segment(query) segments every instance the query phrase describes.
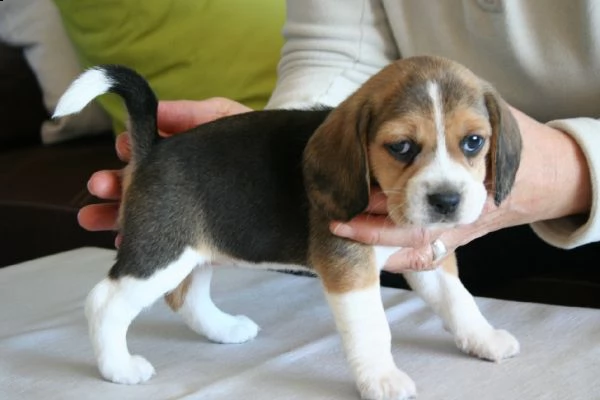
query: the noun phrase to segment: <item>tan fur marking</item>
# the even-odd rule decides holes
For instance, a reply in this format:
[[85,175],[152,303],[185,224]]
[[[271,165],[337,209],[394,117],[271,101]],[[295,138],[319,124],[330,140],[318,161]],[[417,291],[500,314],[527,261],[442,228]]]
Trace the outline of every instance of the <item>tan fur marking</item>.
[[187,293],[193,279],[191,272],[175,289],[168,293],[164,297],[166,302],[173,311],[177,312],[181,307],[184,304]]
[[444,271],[451,275],[458,277],[458,265],[456,256],[457,255],[453,252],[449,254],[442,260],[441,265]]
[[329,232],[327,220],[313,209],[310,214],[311,229],[309,247],[309,264],[320,277],[327,293],[344,293],[355,290],[364,289],[378,283],[379,279],[379,272],[376,266],[374,252],[370,246],[338,237]]
[[319,275],[327,292],[339,294],[370,287],[379,283],[379,273],[373,259],[365,264],[363,260],[368,257],[372,258],[369,249],[364,249],[362,254],[348,258],[338,258],[333,256],[327,257],[315,257],[313,260],[315,270]]
[[118,227],[122,226],[123,215],[124,209],[124,205],[127,197],[126,195],[131,184],[133,177],[132,178],[134,167],[133,162],[126,165],[122,171],[121,190],[121,202],[118,213],[117,222]]
[[[174,312],[178,311],[184,303],[188,291],[191,284],[193,280],[193,273],[190,273],[175,289],[168,293],[164,297],[165,301]],[[209,245],[206,240],[200,240],[196,245],[194,249],[199,253],[207,256],[207,260],[211,258],[207,255],[214,255],[215,253],[212,246]],[[201,268],[203,266],[197,266]]]

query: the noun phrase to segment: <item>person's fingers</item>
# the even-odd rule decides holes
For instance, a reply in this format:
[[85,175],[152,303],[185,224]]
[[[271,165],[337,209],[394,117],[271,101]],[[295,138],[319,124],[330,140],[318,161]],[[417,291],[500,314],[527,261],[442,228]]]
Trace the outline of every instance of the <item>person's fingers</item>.
[[207,100],[197,101],[182,100],[172,101],[161,101],[158,106],[158,126],[161,133],[166,136],[193,128],[200,124],[212,121],[222,117],[241,113],[251,111],[251,109],[235,101],[224,98],[212,98]]
[[80,226],[89,231],[100,231],[115,230],[117,229],[118,205],[117,203],[105,203],[101,204],[94,204],[82,207],[78,214],[78,221]]
[[435,269],[440,263],[433,263],[433,250],[431,244],[417,248],[404,248],[393,254],[389,257],[383,269],[389,272],[400,273],[407,271],[423,271]]
[[408,270],[415,271],[420,271],[429,270],[437,268],[444,257],[443,256],[436,260],[432,244],[433,240],[439,240],[443,245],[446,250],[446,254],[451,254],[459,247],[468,243],[488,233],[488,230],[480,224],[471,224],[457,227],[440,233],[437,239],[433,238],[429,243],[425,243],[423,246],[403,248],[389,257],[384,268],[388,272],[400,273]]
[[429,244],[436,238],[435,233],[422,228],[400,228],[392,223],[387,216],[368,214],[361,214],[347,223],[333,222],[330,225],[331,232],[338,236],[373,245],[407,247],[419,248]]
[[120,233],[116,235],[114,244],[115,246],[115,248],[119,248],[121,246],[122,240],[123,239],[122,234],[120,234]]
[[110,200],[117,200],[121,198],[121,171],[117,170],[103,170],[94,173],[88,182],[87,186],[89,193],[101,199]]
[[130,136],[128,132],[123,132],[117,136],[115,144],[116,152],[118,156],[122,161],[129,162],[131,158],[131,153]]

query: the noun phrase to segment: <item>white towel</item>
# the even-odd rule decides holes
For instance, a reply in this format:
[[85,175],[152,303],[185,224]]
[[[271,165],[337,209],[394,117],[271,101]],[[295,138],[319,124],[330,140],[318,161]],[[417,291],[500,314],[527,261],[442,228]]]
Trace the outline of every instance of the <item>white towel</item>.
[[[222,268],[216,271],[213,286],[214,301],[226,312],[247,315],[263,328],[252,342],[236,345],[214,344],[194,333],[161,301],[138,317],[130,328],[128,339],[131,353],[145,355],[158,372],[149,382],[136,386],[119,385],[103,381],[96,369],[82,307],[87,292],[105,275],[114,258],[114,251],[86,248],[56,255],[0,270],[0,399],[87,399],[143,399],[247,399],[258,400],[299,399],[359,399],[353,380],[343,356],[340,340],[317,279],[274,272]],[[562,307],[478,298],[477,302],[492,324],[509,330],[521,341],[522,355],[496,364],[466,356],[459,351],[437,317],[411,291],[383,288],[382,295],[393,335],[393,351],[396,363],[416,381],[420,400],[488,400],[536,400],[600,400],[600,310]]]

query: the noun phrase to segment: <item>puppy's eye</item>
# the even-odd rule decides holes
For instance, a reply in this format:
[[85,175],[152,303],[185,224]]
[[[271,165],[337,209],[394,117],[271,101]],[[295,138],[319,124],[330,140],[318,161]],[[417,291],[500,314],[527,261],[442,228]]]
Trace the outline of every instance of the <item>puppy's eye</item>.
[[402,141],[393,143],[389,143],[385,145],[386,148],[391,155],[397,159],[403,162],[411,162],[416,156],[420,151],[420,146],[411,140],[404,140]]
[[470,135],[464,137],[460,142],[460,146],[463,152],[467,156],[475,156],[482,148],[485,141],[483,137],[479,135],[474,134]]

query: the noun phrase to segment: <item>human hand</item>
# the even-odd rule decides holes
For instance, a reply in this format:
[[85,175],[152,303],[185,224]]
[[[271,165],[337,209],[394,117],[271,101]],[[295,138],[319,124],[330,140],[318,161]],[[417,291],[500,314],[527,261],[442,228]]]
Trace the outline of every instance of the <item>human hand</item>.
[[497,207],[489,197],[478,220],[472,224],[459,226],[453,229],[433,231],[421,228],[403,228],[395,226],[387,216],[387,197],[379,190],[373,190],[367,211],[347,223],[333,222],[329,229],[336,235],[372,245],[403,247],[389,258],[384,269],[390,272],[402,272],[408,270],[426,270],[436,268],[441,259],[436,259],[432,243],[440,241],[448,254],[465,244],[490,232],[509,227],[589,212],[592,200],[589,169],[581,149],[569,135],[539,122],[515,109],[511,109],[520,129],[523,141],[523,150],[521,162],[511,194]]
[[492,196],[488,197],[481,216],[488,214],[488,218],[481,218],[472,224],[459,226],[452,229],[440,230],[430,230],[419,227],[397,227],[391,220],[387,214],[386,197],[379,188],[373,188],[367,210],[347,223],[333,222],[330,226],[330,230],[337,235],[367,244],[382,246],[401,247],[401,249],[390,256],[384,269],[389,272],[418,271],[430,270],[436,268],[444,257],[434,251],[433,241],[441,241],[447,255],[457,248],[479,237],[483,236],[493,230],[493,222],[498,216],[498,209],[495,205]]
[[[222,117],[252,111],[247,107],[230,99],[222,98],[213,98],[201,101],[163,101],[158,104],[157,124],[161,136],[167,136],[188,130],[200,124],[212,121]],[[79,224],[85,229],[92,231],[117,230],[117,220],[121,190],[122,170],[101,170],[92,175],[87,186],[90,194],[110,202],[85,206],[79,211],[78,218]],[[130,135],[125,131],[116,138],[116,153],[122,161],[129,162],[131,156],[130,147]],[[118,246],[122,237],[118,234],[114,245]]]

